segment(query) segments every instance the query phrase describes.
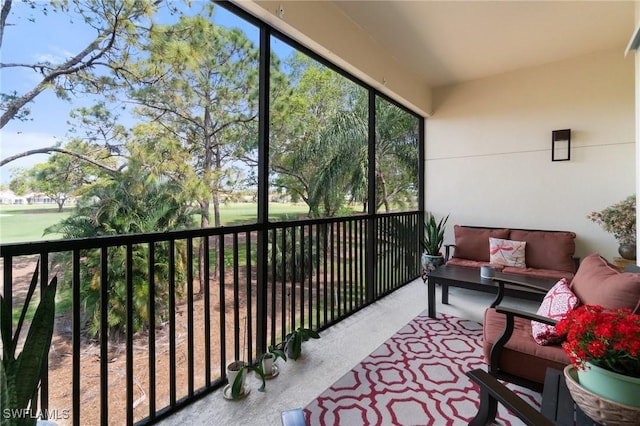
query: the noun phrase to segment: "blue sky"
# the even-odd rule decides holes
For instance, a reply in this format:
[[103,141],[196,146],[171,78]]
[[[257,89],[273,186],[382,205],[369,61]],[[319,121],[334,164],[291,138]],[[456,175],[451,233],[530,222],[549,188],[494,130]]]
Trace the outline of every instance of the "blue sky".
[[[77,19],[71,24],[70,17],[57,13],[50,13],[46,16],[34,12],[24,3],[14,1],[11,13],[7,21],[2,48],[2,63],[25,63],[29,64],[47,60],[53,63],[59,63],[83,49],[95,35],[95,31]],[[13,119],[0,132],[0,158],[4,158],[27,150],[50,146],[65,140],[68,129],[69,112],[75,107],[91,104],[87,99],[74,98],[71,102],[58,99],[50,89],[35,97],[35,101],[27,105],[31,111],[30,120],[25,122]],[[33,88],[40,79],[38,74],[27,68],[1,68],[0,73],[0,83],[4,93],[15,91],[20,95]],[[24,157],[0,168],[0,183],[8,185],[11,175],[11,169],[17,167],[29,168],[35,164],[47,161],[47,154]],[[247,34],[257,46],[258,31],[218,6],[215,13],[215,21],[226,26],[240,26],[244,29],[251,27]],[[279,49],[288,50],[282,43],[278,42]],[[199,4],[195,1],[194,8],[199,8]]]
[[[78,25],[71,26],[67,18],[54,13],[44,16],[38,15],[33,23],[27,19],[34,14],[28,6],[20,2],[14,2],[5,30],[2,48],[2,63],[32,63],[46,60],[58,62],[81,49],[83,44],[91,37],[92,33],[85,27]],[[51,90],[38,95],[35,102],[28,104],[32,112],[30,121],[22,122],[13,119],[1,131],[1,149],[0,154],[2,158],[27,150],[52,145],[65,135],[67,118],[72,105],[57,99]],[[22,94],[34,87],[39,80],[37,73],[25,68],[3,68],[0,75],[3,93],[14,91]],[[1,182],[7,185],[11,167],[29,167],[38,162],[46,161],[46,155],[37,155],[13,162],[1,168]]]

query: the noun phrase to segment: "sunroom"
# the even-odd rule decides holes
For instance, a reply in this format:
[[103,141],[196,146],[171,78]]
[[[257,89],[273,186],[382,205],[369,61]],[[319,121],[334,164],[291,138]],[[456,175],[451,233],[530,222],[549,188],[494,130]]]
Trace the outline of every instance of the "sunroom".
[[[122,172],[117,199],[132,202],[151,191],[143,177],[156,176],[156,187],[178,178],[186,185],[145,201],[174,206],[181,214],[199,218],[195,226],[159,227],[161,221],[122,226],[115,236],[98,227],[91,233],[62,237],[71,224],[39,242],[2,242],[3,296],[18,312],[36,265],[40,285],[56,276],[67,305],[65,315],[57,314],[52,348],[37,407],[58,424],[121,424],[190,421],[189,409],[209,410],[212,421],[232,418],[235,410],[270,408],[255,424],[278,424],[280,411],[301,406],[308,391],[290,392],[254,392],[244,401],[227,401],[220,395],[226,383],[225,366],[234,359],[252,360],[300,326],[339,334],[408,306],[404,313],[370,339],[372,347],[426,307],[426,293],[420,277],[420,240],[425,211],[449,217],[446,240],[453,243],[453,224],[568,230],[578,234],[576,256],[598,252],[611,259],[617,256],[616,240],[589,221],[586,215],[636,193],[636,61],[634,52],[624,55],[637,22],[636,2],[497,2],[239,1],[226,3],[160,4],[163,15],[145,45],[119,40],[130,56],[148,49],[127,72],[97,73],[103,86],[85,87],[84,95],[96,104],[78,103],[86,111],[70,129],[86,133],[89,143],[74,148],[103,147],[112,159],[104,173]],[[138,120],[118,134],[114,93],[99,97],[114,85],[128,94],[126,112]],[[552,161],[552,131],[571,128],[570,161]],[[17,118],[3,127],[3,160],[21,151],[8,148],[23,130]],[[254,201],[242,221],[226,220],[223,206],[242,200]],[[323,373],[323,366],[288,363],[287,375],[296,372],[310,382]],[[158,69],[184,71],[188,79],[154,80]],[[199,72],[206,60],[232,64],[222,72]],[[124,204],[84,210],[84,218],[111,209],[124,209]],[[303,212],[279,213],[282,204],[303,204]],[[329,351],[321,340],[309,342],[308,350]],[[195,54],[203,47],[219,54],[207,59]],[[96,137],[108,124],[114,126],[98,145]],[[192,204],[174,203],[189,190]],[[350,369],[351,358],[331,367]],[[70,79],[56,88],[74,90]],[[3,49],[12,39],[7,25]],[[155,211],[146,203],[138,211]]]

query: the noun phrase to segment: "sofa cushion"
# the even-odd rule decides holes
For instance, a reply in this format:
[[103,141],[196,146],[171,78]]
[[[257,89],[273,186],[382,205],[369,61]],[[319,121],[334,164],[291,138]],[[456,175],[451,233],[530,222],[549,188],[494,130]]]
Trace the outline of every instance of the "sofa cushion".
[[556,231],[511,230],[510,239],[527,242],[526,253],[526,263],[528,267],[552,270],[564,271],[574,273],[575,271],[575,264],[573,258],[575,251],[575,240],[576,234],[572,232]]
[[[567,313],[573,311],[580,303],[576,295],[570,289],[566,279],[563,278],[554,285],[547,293],[536,314],[548,318],[559,320],[565,317]],[[534,340],[541,345],[546,345],[560,343],[564,336],[560,336],[556,331],[555,326],[535,321],[531,321],[532,333]]]
[[545,278],[556,280],[564,278],[569,282],[574,278],[574,274],[569,272],[546,269],[531,268],[529,267],[525,268],[511,267],[504,267],[502,272],[512,274],[522,275],[534,277]]
[[600,305],[608,309],[629,308],[635,313],[640,313],[640,273],[621,272],[597,253],[595,253],[584,258],[571,284],[571,289],[580,300],[582,304]]
[[489,237],[490,253],[490,263],[499,265],[526,268],[525,259],[525,254],[526,242]]
[[509,229],[478,228],[454,225],[455,247],[453,257],[458,258],[474,260],[484,262],[490,262],[489,249],[489,237],[492,237],[505,239],[509,238]]
[[[531,321],[516,317],[514,323],[514,331],[510,339],[506,344],[501,353],[500,368],[503,372],[524,378],[543,385],[547,367],[553,368],[562,371],[570,362],[560,345],[553,345],[543,346],[536,343],[533,339],[531,332]],[[505,326],[505,315],[496,312],[494,308],[487,308],[485,312],[483,326],[483,350],[485,362],[489,363],[491,349],[504,330]]]
[[[485,262],[467,259],[458,258],[452,257],[446,264],[450,266],[457,266],[473,268],[479,268],[482,266],[495,266],[496,271],[500,271],[503,267],[499,265],[492,265],[488,262]],[[480,271],[477,272],[480,273]]]

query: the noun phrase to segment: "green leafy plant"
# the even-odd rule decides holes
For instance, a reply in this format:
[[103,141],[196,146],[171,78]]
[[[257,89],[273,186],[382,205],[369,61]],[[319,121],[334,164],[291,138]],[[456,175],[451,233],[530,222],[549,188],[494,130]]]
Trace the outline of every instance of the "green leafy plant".
[[249,371],[253,371],[261,378],[262,382],[261,386],[257,390],[264,393],[266,385],[265,375],[259,363],[255,364],[248,364],[242,361],[235,361],[229,365],[229,369],[239,372],[238,373],[233,381],[231,389],[231,395],[232,399],[239,399],[243,392],[244,377]]
[[597,212],[591,212],[586,218],[598,224],[607,232],[613,234],[619,244],[627,244],[636,245],[636,195],[631,195],[624,200],[608,207],[601,211]]
[[303,342],[307,341],[311,338],[316,339],[320,338],[320,334],[311,329],[300,327],[288,334],[285,339],[284,344],[285,350],[289,358],[296,360],[300,357],[302,350],[302,346]]
[[260,356],[255,364],[248,364],[243,361],[235,361],[230,364],[228,368],[233,371],[237,371],[238,373],[232,382],[231,395],[232,399],[239,399],[243,390],[244,375],[251,371],[255,372],[261,380],[263,382],[257,391],[264,392],[266,387],[266,373],[263,367],[263,360],[268,357],[272,357],[274,363],[278,358],[282,358],[285,361],[287,361],[287,356],[283,350],[276,346],[270,346],[268,350]]
[[20,354],[16,355],[22,329],[30,302],[37,286],[39,265],[35,269],[19,319],[14,333],[12,333],[12,314],[4,298],[0,295],[0,316],[1,326],[0,331],[3,348],[0,363],[0,404],[4,409],[8,409],[15,413],[24,413],[26,417],[18,418],[11,418],[4,416],[0,416],[0,425],[5,426],[13,425],[36,424],[35,416],[27,415],[29,409],[33,410],[37,405],[37,398],[41,375],[47,361],[54,328],[55,308],[55,297],[58,277],[54,277],[48,285],[43,284],[41,298],[34,315]]
[[[186,229],[192,226],[194,210],[183,198],[186,191],[176,183],[151,176],[138,165],[130,165],[125,173],[98,185],[94,185],[85,192],[71,216],[46,229],[44,233],[60,233],[66,238],[79,238]],[[82,263],[80,289],[82,316],[87,322],[87,330],[92,337],[107,332],[112,338],[120,338],[126,331],[128,278],[126,269],[121,266],[126,263],[127,251],[126,246],[114,246],[107,250],[108,268],[104,277],[102,269],[103,255],[100,250],[88,250],[82,254],[85,259]],[[138,244],[132,245],[132,259],[133,317],[132,328],[134,333],[147,329],[151,321],[163,322],[168,316],[169,283],[171,279],[169,261],[171,248],[168,243],[156,243],[154,262],[152,266],[155,280],[155,296],[156,318],[149,318],[149,294],[148,289],[149,249],[148,245]],[[177,241],[175,245],[175,280],[178,297],[184,292],[184,281],[188,267],[186,241]],[[106,305],[108,322],[106,331],[101,326],[101,300],[102,279],[108,287],[109,297]],[[70,274],[70,255],[66,254],[56,259]]]
[[441,219],[437,223],[435,216],[427,211],[424,226],[425,234],[421,243],[427,255],[436,256],[440,255],[440,250],[444,240],[445,225],[448,219],[449,215]]
[[[270,243],[268,247],[268,260],[274,262],[268,271],[278,280],[290,281],[294,279],[306,279],[313,273],[314,265],[312,255],[315,248],[308,243],[303,243],[304,236],[297,233],[295,228],[285,228],[287,229],[275,231],[275,240]],[[315,256],[321,256],[321,253],[315,253]],[[283,259],[285,262],[283,266]]]
[[284,350],[277,345],[273,345],[268,348],[267,352],[263,353],[259,358],[259,363],[258,365],[262,366],[262,361],[266,358],[273,358],[274,363],[280,358],[287,362],[287,356]]

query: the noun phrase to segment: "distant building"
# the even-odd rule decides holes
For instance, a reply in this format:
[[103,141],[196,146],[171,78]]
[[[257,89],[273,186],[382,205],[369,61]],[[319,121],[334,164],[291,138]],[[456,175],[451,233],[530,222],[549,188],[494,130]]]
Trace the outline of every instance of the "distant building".
[[56,201],[45,194],[43,193],[37,193],[33,192],[31,193],[25,194],[25,196],[24,196],[29,204],[54,204],[57,202]]
[[[53,204],[57,204],[55,199],[52,198],[43,193],[36,193],[34,192],[26,194],[22,196],[15,195],[14,191],[8,190],[2,190],[0,193],[0,204],[7,205],[18,205],[27,204],[34,205]],[[77,201],[76,197],[68,197],[65,201],[65,205],[76,204]]]
[[9,190],[0,190],[0,204],[8,204],[12,205],[17,204],[26,204],[28,203],[27,199],[23,196],[17,196],[13,191]]

